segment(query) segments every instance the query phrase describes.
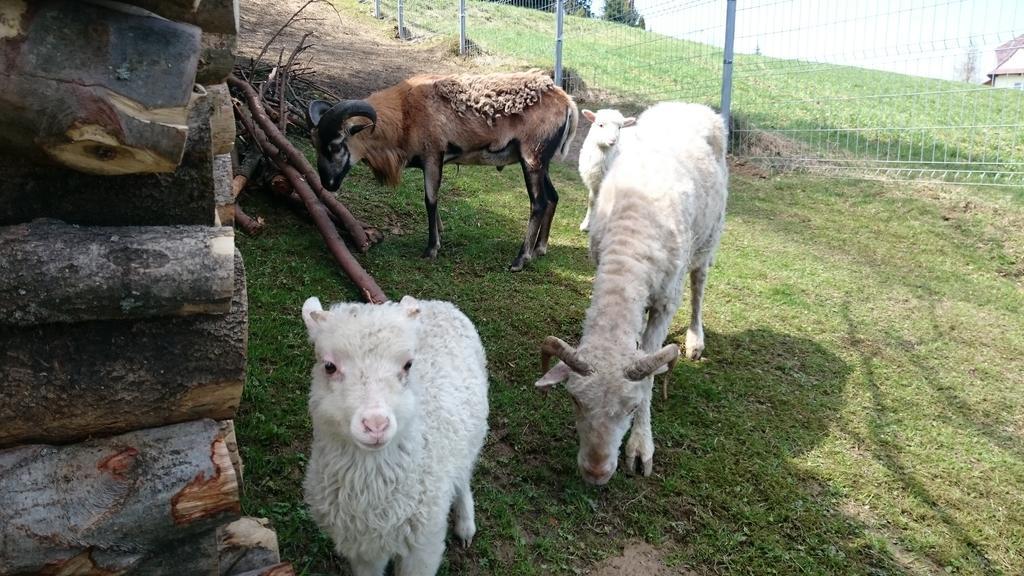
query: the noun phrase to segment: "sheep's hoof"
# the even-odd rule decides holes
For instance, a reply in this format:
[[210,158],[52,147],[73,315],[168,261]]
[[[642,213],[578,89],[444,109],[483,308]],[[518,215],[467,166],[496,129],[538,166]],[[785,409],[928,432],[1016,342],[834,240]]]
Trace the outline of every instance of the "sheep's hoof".
[[537,244],[534,249],[534,257],[538,257],[546,254],[548,247],[546,243],[542,244]]
[[508,270],[511,272],[518,272],[523,270],[527,262],[529,262],[529,259],[523,257],[519,257],[509,266]]
[[634,459],[632,471],[635,475],[640,475],[646,477],[651,475],[653,467],[653,457],[645,460],[638,454]]
[[436,260],[438,252],[438,247],[432,247],[424,250],[423,255],[422,253],[422,258],[432,260]]

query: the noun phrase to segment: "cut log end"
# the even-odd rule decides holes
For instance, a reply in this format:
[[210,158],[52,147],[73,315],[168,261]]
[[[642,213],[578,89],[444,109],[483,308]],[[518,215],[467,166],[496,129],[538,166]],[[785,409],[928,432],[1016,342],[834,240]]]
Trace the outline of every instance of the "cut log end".
[[240,513],[237,479],[226,442],[223,438],[217,438],[211,445],[211,458],[215,472],[209,479],[204,473],[200,473],[172,498],[172,516],[176,525],[188,524],[224,512]]
[[181,157],[174,158],[163,157],[149,150],[132,147],[120,143],[99,126],[90,125],[70,129],[66,135],[70,141],[43,148],[45,152],[56,162],[77,170],[94,174],[112,176],[148,172],[171,172],[175,170]]

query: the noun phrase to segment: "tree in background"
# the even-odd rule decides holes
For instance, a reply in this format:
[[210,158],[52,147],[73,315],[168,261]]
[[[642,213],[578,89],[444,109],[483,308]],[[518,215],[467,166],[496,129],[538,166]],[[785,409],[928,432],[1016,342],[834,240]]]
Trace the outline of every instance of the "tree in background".
[[603,19],[624,24],[633,27],[642,28],[646,29],[644,18],[635,8],[633,0],[605,0]]
[[970,46],[965,53],[962,62],[956,66],[956,79],[964,82],[975,83],[979,81],[979,64],[980,50],[975,46],[972,41]]
[[566,14],[582,17],[586,17],[588,18],[593,17],[592,6],[591,0],[565,0],[565,8]]

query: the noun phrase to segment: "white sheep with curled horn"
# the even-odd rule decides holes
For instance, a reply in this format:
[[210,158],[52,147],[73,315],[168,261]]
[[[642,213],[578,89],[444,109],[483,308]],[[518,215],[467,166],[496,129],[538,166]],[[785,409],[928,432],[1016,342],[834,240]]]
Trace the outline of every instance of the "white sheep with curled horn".
[[470,75],[420,75],[374,93],[363,100],[344,100],[334,104],[318,100],[311,102],[308,111],[321,181],[327,190],[337,190],[351,167],[363,160],[381,183],[397,187],[404,167],[422,168],[428,224],[427,246],[422,255],[433,260],[438,254],[442,227],[437,205],[444,164],[505,166],[518,163],[523,171],[531,206],[524,242],[509,269],[518,272],[532,259],[546,253],[550,228],[559,197],[548,173],[549,162],[557,155],[563,157],[568,153],[578,125],[578,111],[572,97],[555,85],[550,76],[537,72]]
[[316,353],[308,404],[313,427],[312,451],[304,480],[304,495],[314,521],[331,537],[337,552],[348,560],[355,576],[382,576],[390,559],[397,559],[397,576],[433,576],[442,562],[450,510],[454,511],[454,534],[468,547],[476,531],[470,479],[487,431],[488,385],[484,349],[472,322],[452,304],[439,301],[418,301],[406,295],[400,302],[383,304],[339,303],[325,311],[316,297],[308,298],[301,312]]
[[[654,447],[649,416],[654,375],[670,369],[681,352],[676,344],[663,345],[680,300],[686,275],[690,275],[692,315],[686,338],[686,356],[697,360],[705,350],[701,310],[706,278],[723,229],[727,196],[726,131],[722,118],[706,106],[671,102],[655,105],[640,115],[631,137],[619,143],[619,151],[599,190],[589,234],[590,250],[598,268],[579,346],[575,348],[555,336],[546,337],[541,347],[545,375],[535,384],[543,389],[563,381],[574,402],[580,446],[576,461],[584,480],[597,485],[608,482],[617,468],[619,447],[631,422],[633,427],[625,447],[626,464],[646,476],[652,472]],[[549,357],[556,356],[562,361],[548,370]]]

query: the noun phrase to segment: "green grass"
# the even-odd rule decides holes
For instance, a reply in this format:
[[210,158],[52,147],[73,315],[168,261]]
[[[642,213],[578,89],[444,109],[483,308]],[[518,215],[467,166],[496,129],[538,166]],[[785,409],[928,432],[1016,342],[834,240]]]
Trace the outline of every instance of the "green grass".
[[[988,89],[964,83],[924,78],[861,68],[740,54],[735,57],[732,112],[743,121],[743,128],[776,131],[792,144],[787,155],[831,158],[847,166],[859,159],[882,160],[874,165],[889,166],[898,160],[903,168],[966,170],[1015,173],[1015,181],[1024,184],[1020,175],[1024,161],[1024,133],[1021,129],[1024,91]],[[564,62],[601,98],[645,102],[667,99],[682,99],[714,105],[719,104],[722,52],[718,48],[595,19],[566,16],[565,25]],[[553,14],[489,2],[469,1],[467,34],[487,52],[509,57],[517,64],[551,68],[553,56]],[[405,10],[409,24],[443,34],[457,34],[455,11],[428,0],[413,0]],[[980,176],[933,174],[933,178],[979,181]],[[773,156],[773,150],[747,151],[754,156]]]
[[[426,232],[419,172],[410,170],[397,192],[378,188],[361,166],[350,176],[343,199],[356,213],[388,231],[388,237],[360,259],[393,299],[405,295],[454,301],[475,323],[487,348],[491,380],[491,431],[474,479],[479,533],[470,551],[449,548],[443,574],[543,575],[580,573],[636,540],[656,545],[665,562],[684,573],[709,574],[1024,574],[1024,402],[1019,388],[1024,368],[1023,208],[1008,191],[892,186],[874,182],[823,180],[797,175],[761,179],[734,173],[725,233],[706,297],[707,360],[677,367],[668,400],[654,403],[655,474],[647,480],[619,474],[603,490],[585,485],[574,468],[576,441],[569,398],[557,391],[544,395],[534,390],[540,341],[550,333],[577,342],[594,272],[586,257],[586,239],[576,228],[585,208],[585,192],[571,169],[559,166],[552,176],[562,195],[548,254],[517,275],[506,272],[524,231],[528,205],[518,169],[449,168],[439,202],[446,232],[437,262],[420,260]],[[237,237],[247,266],[251,321],[249,372],[237,425],[246,472],[244,510],[273,519],[285,556],[304,574],[348,573],[311,521],[302,502],[301,481],[311,433],[305,405],[311,353],[298,310],[310,294],[329,301],[358,299],[309,224],[259,197],[246,199],[248,211],[265,216],[271,226],[261,238]],[[680,313],[670,338],[681,343],[688,317]]]

